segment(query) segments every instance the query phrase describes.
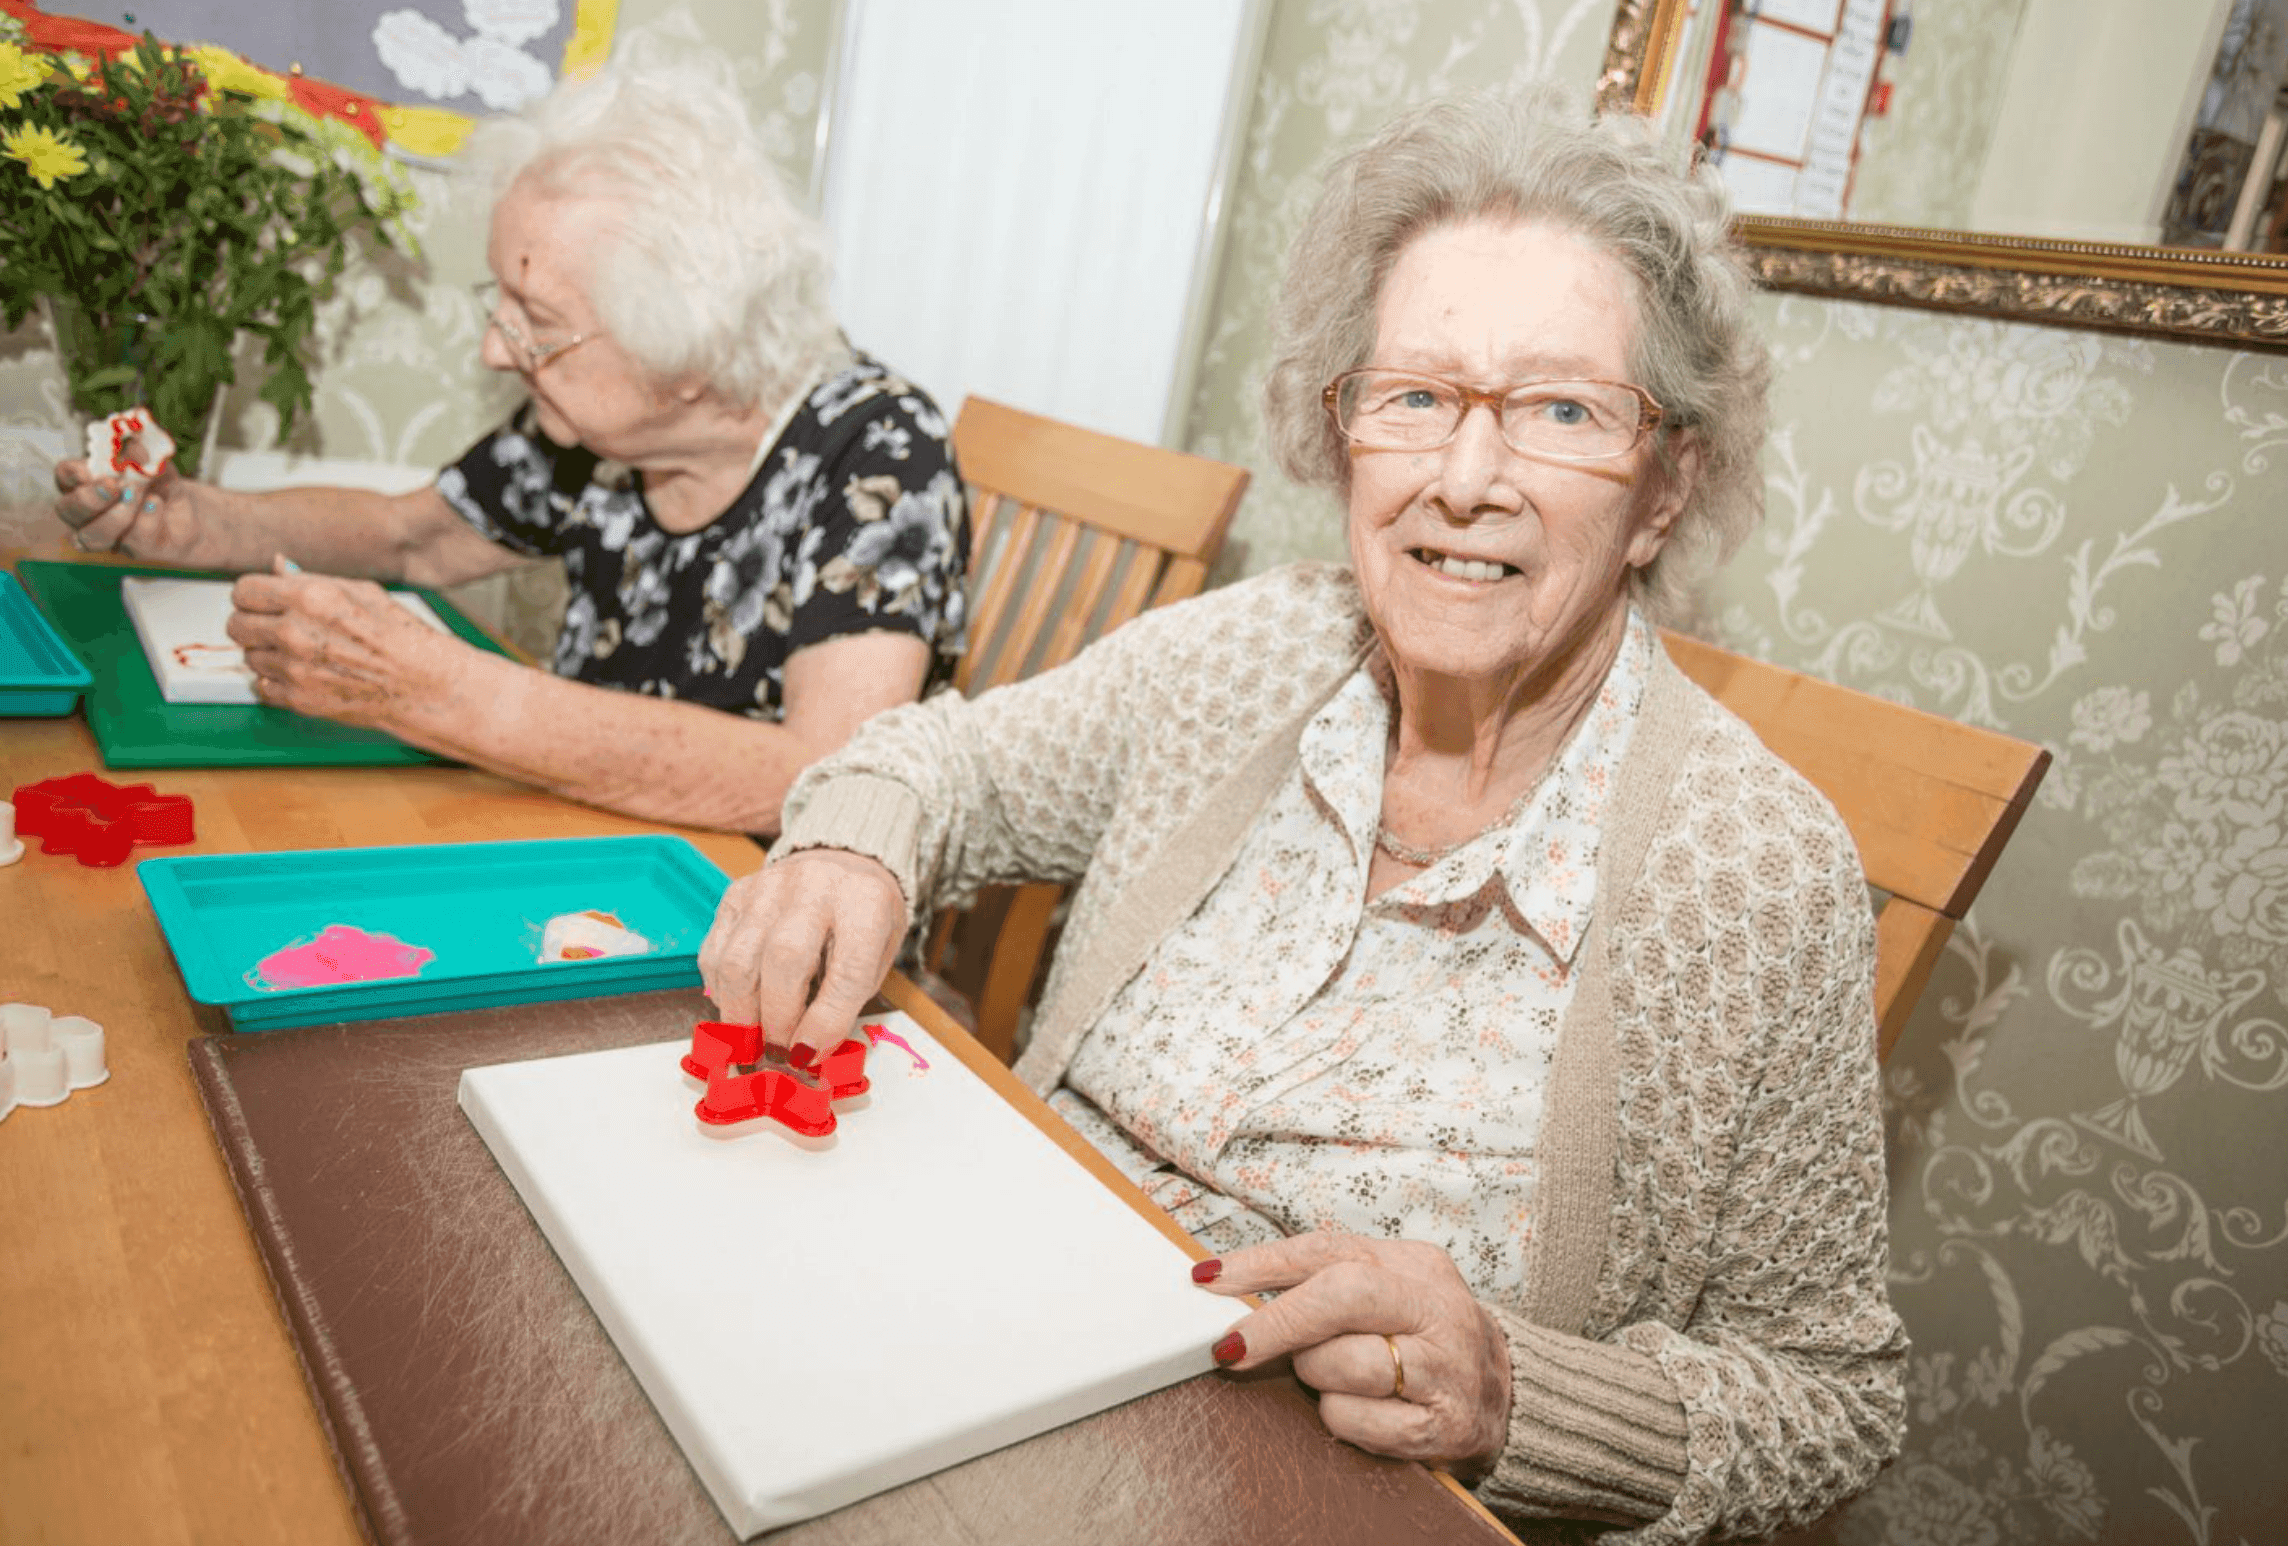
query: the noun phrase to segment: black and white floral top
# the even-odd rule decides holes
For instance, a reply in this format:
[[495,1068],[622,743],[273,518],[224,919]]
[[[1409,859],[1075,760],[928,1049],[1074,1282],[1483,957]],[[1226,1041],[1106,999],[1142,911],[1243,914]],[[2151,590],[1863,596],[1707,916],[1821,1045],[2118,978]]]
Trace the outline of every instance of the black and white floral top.
[[933,646],[932,685],[948,677],[966,641],[965,567],[970,541],[966,499],[942,414],[924,391],[862,354],[833,365],[797,408],[730,509],[705,528],[679,537],[660,528],[643,499],[640,474],[577,447],[559,447],[538,433],[529,404],[439,475],[437,490],[480,534],[518,554],[562,557],[571,593],[550,667],[559,676],[776,721],[784,712],[783,665],[794,652],[827,639],[873,631],[910,633]]

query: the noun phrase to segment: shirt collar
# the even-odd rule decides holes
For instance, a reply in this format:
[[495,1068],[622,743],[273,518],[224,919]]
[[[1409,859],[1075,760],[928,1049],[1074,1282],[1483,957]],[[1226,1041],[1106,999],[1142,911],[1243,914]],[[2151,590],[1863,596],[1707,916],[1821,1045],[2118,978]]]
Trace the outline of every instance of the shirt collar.
[[[1433,907],[1463,901],[1495,883],[1507,892],[1507,913],[1532,932],[1558,961],[1571,964],[1589,927],[1604,810],[1649,680],[1653,656],[1652,628],[1632,606],[1622,644],[1592,705],[1517,818],[1498,831],[1485,834],[1376,900]],[[1361,666],[1305,727],[1299,750],[1306,787],[1348,840],[1363,878],[1379,823],[1392,705],[1371,667]]]

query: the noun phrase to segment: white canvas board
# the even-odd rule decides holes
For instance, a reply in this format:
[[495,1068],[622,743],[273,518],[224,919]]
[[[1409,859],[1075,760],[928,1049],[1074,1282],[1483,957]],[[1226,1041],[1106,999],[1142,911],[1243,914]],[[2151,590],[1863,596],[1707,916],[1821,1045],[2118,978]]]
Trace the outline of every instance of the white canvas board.
[[929,1066],[920,1071],[887,1039],[869,1055],[870,1095],[839,1107],[839,1130],[824,1140],[798,1140],[769,1122],[711,1129],[693,1114],[702,1086],[679,1069],[684,1041],[466,1070],[459,1100],[739,1536],[804,1520],[1211,1369],[1210,1349],[1245,1308],[1190,1284],[1187,1256],[904,1016],[873,1020],[903,1037]]
[[[121,580],[121,598],[165,700],[177,704],[255,704],[254,675],[226,630],[232,608],[230,581],[129,576]],[[419,595],[393,590],[388,593],[414,617],[441,632],[450,630]]]

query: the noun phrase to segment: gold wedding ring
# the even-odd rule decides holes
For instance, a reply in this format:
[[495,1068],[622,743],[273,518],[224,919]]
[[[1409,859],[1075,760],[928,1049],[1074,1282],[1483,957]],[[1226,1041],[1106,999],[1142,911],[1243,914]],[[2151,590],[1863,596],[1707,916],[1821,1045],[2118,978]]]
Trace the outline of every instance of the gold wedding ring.
[[1393,1387],[1387,1399],[1400,1399],[1404,1396],[1406,1381],[1404,1366],[1394,1338],[1389,1334],[1383,1334],[1383,1338],[1389,1351],[1393,1372]]

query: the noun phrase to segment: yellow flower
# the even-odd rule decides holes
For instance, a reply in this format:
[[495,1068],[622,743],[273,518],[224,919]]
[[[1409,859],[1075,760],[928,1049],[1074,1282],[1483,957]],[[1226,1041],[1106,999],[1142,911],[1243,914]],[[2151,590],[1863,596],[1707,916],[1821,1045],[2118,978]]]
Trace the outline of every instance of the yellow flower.
[[209,43],[189,48],[183,51],[206,77],[213,90],[241,93],[258,99],[285,100],[289,95],[289,87],[284,79],[249,63],[234,53]]
[[0,41],[0,110],[13,110],[18,107],[23,94],[44,80],[47,73],[46,67],[12,42]]
[[80,147],[42,127],[24,126],[0,139],[0,150],[23,163],[32,177],[45,189],[52,188],[57,180],[74,176],[86,170],[87,162]]

